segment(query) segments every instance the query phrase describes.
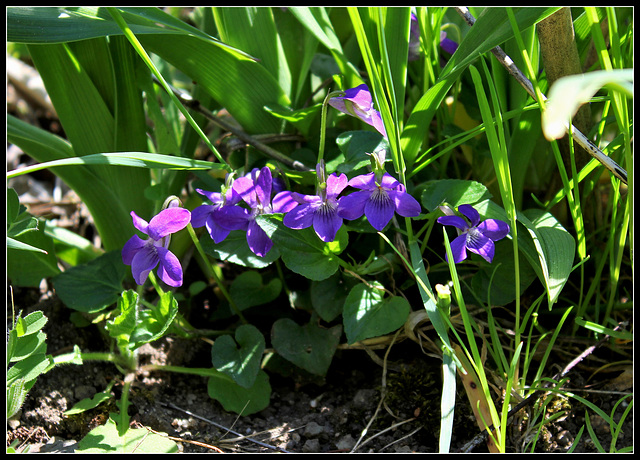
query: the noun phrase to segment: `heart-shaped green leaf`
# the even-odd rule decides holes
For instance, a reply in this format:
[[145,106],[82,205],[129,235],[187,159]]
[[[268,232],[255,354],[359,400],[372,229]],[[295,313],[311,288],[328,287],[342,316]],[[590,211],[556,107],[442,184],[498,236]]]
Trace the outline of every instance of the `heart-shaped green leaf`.
[[270,302],[277,298],[281,291],[282,287],[282,283],[279,278],[274,278],[266,284],[264,284],[260,273],[253,271],[246,271],[239,275],[232,283],[230,289],[230,294],[236,305],[240,310],[244,310],[253,306],[265,304]]
[[451,206],[456,207],[462,204],[474,204],[480,201],[491,198],[491,194],[484,185],[474,181],[454,179],[444,179],[427,182],[421,196],[421,203],[430,211],[434,211],[436,207],[444,201]]
[[88,313],[100,311],[118,300],[122,287],[122,282],[126,274],[125,267],[122,263],[121,251],[115,250],[104,254],[89,262],[69,269],[57,276],[54,280],[54,286],[59,297],[69,308]]
[[211,350],[213,366],[219,371],[232,377],[237,384],[245,388],[249,388],[253,386],[260,369],[261,358],[265,347],[265,341],[263,336],[255,326],[248,324],[239,326],[235,334],[235,340],[229,335],[222,336],[215,341]]
[[106,424],[98,426],[91,431],[78,443],[77,452],[88,453],[172,453],[178,452],[177,444],[173,441],[162,435],[152,432],[145,428],[133,428],[129,429],[123,434],[119,433],[116,423],[111,417]]
[[209,378],[208,385],[208,393],[211,398],[220,402],[225,410],[234,412],[243,415],[249,415],[260,411],[266,408],[270,402],[271,388],[267,374],[263,371],[259,371],[254,384],[249,388],[243,387],[234,382],[232,378],[225,374],[211,369],[213,375]]
[[410,312],[410,306],[405,298],[396,296],[383,299],[383,286],[376,282],[371,285],[359,284],[353,287],[346,299],[343,310],[343,320],[348,343],[352,344],[358,341],[392,332],[404,324]]
[[200,240],[203,249],[206,253],[219,260],[231,262],[240,265],[251,268],[263,268],[269,265],[280,256],[277,248],[272,248],[263,258],[256,255],[249,249],[246,237],[246,232],[239,230],[230,232],[225,240],[218,244],[214,243],[210,236],[205,233]]
[[300,326],[288,317],[276,321],[272,329],[271,340],[274,348],[281,356],[305,370],[315,375],[325,375],[328,369],[340,338],[342,328],[339,324],[329,329],[321,328],[315,323],[311,322],[304,326]]
[[135,349],[146,343],[154,341],[162,337],[171,325],[178,312],[178,303],[171,291],[162,294],[158,303],[155,307],[139,311],[135,330],[131,333],[129,348]]
[[281,255],[282,259],[289,269],[312,280],[320,281],[327,278],[337,271],[339,264],[336,256],[347,246],[348,236],[346,230],[342,227],[338,232],[333,242],[326,243],[319,239],[311,227],[300,230],[289,229],[282,222],[282,214],[258,215],[255,220],[273,241]]
[[330,322],[342,313],[343,306],[350,289],[354,283],[349,281],[354,278],[343,278],[339,272],[326,279],[321,281],[312,281],[310,290],[311,298],[311,302],[314,309],[324,321]]

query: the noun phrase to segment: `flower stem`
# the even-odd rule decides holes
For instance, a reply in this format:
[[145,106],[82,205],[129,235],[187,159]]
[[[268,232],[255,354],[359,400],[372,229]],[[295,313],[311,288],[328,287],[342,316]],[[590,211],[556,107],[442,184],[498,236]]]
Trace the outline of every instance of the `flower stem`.
[[209,260],[200,243],[190,222],[186,227],[197,250],[210,272],[209,275],[214,279],[220,290],[229,303],[233,310],[239,317],[244,324],[248,323],[228,292],[216,270],[210,265]]
[[319,164],[323,159],[325,146],[326,128],[326,115],[328,102],[330,98],[344,94],[344,91],[334,91],[328,93],[325,98],[322,105],[321,120],[321,125],[319,146],[318,159]]

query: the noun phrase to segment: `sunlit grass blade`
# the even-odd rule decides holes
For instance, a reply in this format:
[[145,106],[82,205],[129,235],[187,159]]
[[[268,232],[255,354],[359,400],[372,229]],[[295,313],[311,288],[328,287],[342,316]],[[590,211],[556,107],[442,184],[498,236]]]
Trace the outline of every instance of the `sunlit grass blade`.
[[[96,226],[106,250],[121,248],[134,230],[129,214],[130,210],[126,209],[115,193],[99,175],[86,168],[77,166],[72,168],[62,168],[55,172],[64,182],[76,192],[92,214]],[[70,144],[57,136],[19,120],[11,116],[7,116],[7,135],[8,141],[16,145],[33,158],[41,162],[71,159],[75,159],[75,154]],[[109,231],[110,227],[120,231]]]
[[271,8],[259,7],[247,7],[243,8],[231,7],[213,7],[213,13],[220,38],[223,42],[236,48],[240,49],[257,58],[259,62],[278,82],[283,91],[290,99],[292,95],[292,75],[284,53],[284,48],[277,30],[275,21]]
[[[444,226],[443,227],[443,235],[449,271],[453,285],[454,298],[458,306],[463,323],[465,333],[469,347],[467,348],[461,340],[461,346],[464,346],[464,355],[462,349],[456,350],[456,355],[464,363],[463,368],[469,372],[473,372],[470,377],[474,380],[476,387],[474,390],[472,385],[467,391],[476,396],[472,396],[472,405],[474,400],[479,404],[482,409],[479,416],[485,414],[483,422],[498,427],[493,432],[500,438],[500,432],[504,430],[499,426],[499,416],[490,396],[490,392],[482,358],[476,341],[474,328],[472,322],[474,321],[469,314],[462,293],[448,236]],[[500,451],[504,451],[504,444],[500,445],[496,443],[495,447]],[[479,426],[482,420],[478,419]]]
[[[36,44],[64,43],[114,35],[123,35],[122,31],[115,22],[105,7],[9,7],[7,11],[7,41]],[[131,27],[135,34],[161,34],[194,36],[227,48],[241,57],[254,59],[244,53],[225,44],[204,32],[176,18],[156,7],[122,7],[121,10],[124,18]]]
[[170,155],[154,154],[143,152],[113,152],[88,155],[81,157],[75,157],[42,163],[26,167],[6,173],[8,179],[41,170],[57,167],[79,165],[99,165],[128,166],[149,169],[203,170],[224,169],[224,165],[207,161],[187,159]]
[[[474,26],[470,29],[454,54],[446,65],[437,81],[422,97],[414,107],[404,128],[401,137],[401,144],[407,167],[411,168],[428,131],[428,127],[436,111],[451,87],[466,68],[481,55],[511,38],[513,33],[506,12],[501,8],[487,8],[484,13],[479,16]],[[526,8],[517,8],[515,14],[520,28],[525,29],[535,24],[554,12],[558,8],[546,8],[528,7]]]
[[290,7],[289,10],[319,41],[323,45],[329,50],[334,58],[336,63],[345,79],[346,88],[339,89],[345,89],[357,86],[362,82],[362,78],[359,74],[358,70],[349,60],[345,55],[341,44],[332,25],[327,11],[322,7]]

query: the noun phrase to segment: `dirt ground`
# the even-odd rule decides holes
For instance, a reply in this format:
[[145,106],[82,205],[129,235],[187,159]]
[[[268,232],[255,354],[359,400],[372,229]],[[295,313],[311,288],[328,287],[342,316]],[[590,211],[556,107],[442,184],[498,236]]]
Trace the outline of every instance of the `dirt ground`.
[[[272,389],[271,404],[261,412],[246,417],[225,412],[219,403],[208,397],[206,378],[167,372],[139,372],[132,391],[130,412],[132,426],[142,426],[167,434],[177,440],[180,452],[293,452],[297,453],[360,452],[410,453],[408,452],[438,452],[440,364],[438,360],[425,355],[415,342],[406,341],[393,346],[389,354],[384,405],[380,405],[383,368],[362,350],[339,350],[325,379],[320,380],[299,374],[288,376],[269,373]],[[90,430],[106,421],[109,412],[118,411],[114,400],[120,397],[122,373],[109,363],[87,362],[82,365],[67,365],[53,370],[39,378],[18,415],[7,423],[7,446],[14,438],[31,447],[29,452],[73,452],[77,444]],[[107,351],[109,346],[95,327],[77,328],[69,320],[70,311],[51,292],[39,293],[37,289],[14,289],[14,303],[26,313],[41,309],[49,319],[46,328],[48,353],[55,355],[69,352],[76,343],[84,351]],[[140,349],[140,364],[168,364],[193,367],[210,367],[210,345],[204,342],[166,337]],[[584,407],[574,401],[558,400],[548,405],[558,412],[567,411],[544,429],[535,448],[535,452],[565,452],[571,447],[584,421]],[[451,450],[459,450],[479,432],[460,384]],[[114,398],[87,412],[72,416],[61,414],[80,400],[103,390],[112,379],[116,381],[113,391]],[[509,431],[509,451],[521,451],[535,433],[527,432],[526,422],[521,419]],[[598,393],[579,393],[610,414],[621,392],[603,391]],[[611,438],[610,427],[591,412],[590,419],[601,445],[608,450]],[[633,445],[633,417],[630,413],[618,438],[617,447]],[[595,446],[586,429],[573,452],[596,452]],[[584,388],[588,369],[598,363],[590,363],[571,380],[571,388]],[[607,374],[607,382],[601,381],[597,388],[605,391],[614,374]],[[473,452],[487,452],[486,444],[480,444]],[[620,407],[616,412],[618,418],[623,411]]]

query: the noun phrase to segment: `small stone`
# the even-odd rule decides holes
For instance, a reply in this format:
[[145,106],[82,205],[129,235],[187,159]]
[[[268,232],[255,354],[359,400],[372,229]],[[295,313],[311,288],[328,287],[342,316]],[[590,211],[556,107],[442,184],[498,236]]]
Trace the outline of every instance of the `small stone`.
[[77,400],[80,400],[88,398],[92,398],[96,393],[96,388],[92,386],[88,385],[79,385],[75,388],[74,395]]
[[324,427],[313,421],[307,424],[304,431],[304,435],[308,437],[315,437],[319,435],[324,431]]
[[373,389],[359,389],[356,393],[353,399],[353,403],[356,408],[365,408],[371,405],[375,400],[376,402],[377,391]]
[[353,437],[349,434],[347,434],[341,438],[336,442],[336,446],[338,450],[342,450],[349,451],[355,446],[356,442]]
[[319,440],[315,439],[308,439],[304,444],[302,448],[302,452],[305,453],[315,453],[320,452],[320,444]]

